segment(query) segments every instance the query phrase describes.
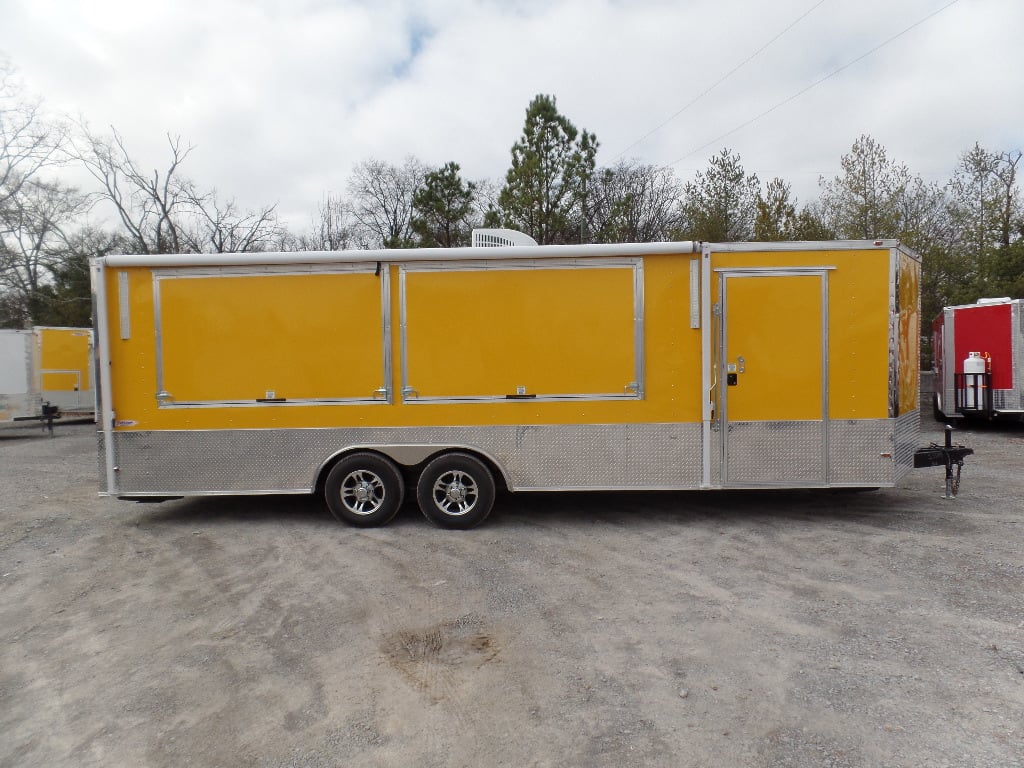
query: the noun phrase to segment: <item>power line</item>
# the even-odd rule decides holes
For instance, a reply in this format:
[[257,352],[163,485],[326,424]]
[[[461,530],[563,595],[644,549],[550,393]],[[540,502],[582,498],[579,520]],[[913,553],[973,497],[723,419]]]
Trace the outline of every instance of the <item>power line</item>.
[[796,99],[831,78],[868,57],[950,7],[960,0],[951,0],[947,4],[930,13],[861,55],[841,66],[785,99],[741,124],[669,163],[662,167],[670,167],[682,161],[760,120],[766,116]]
[[612,163],[631,149],[641,143],[674,120],[728,79],[748,63],[759,55],[812,12],[828,0],[820,0],[752,54],[742,61],[685,105],[657,126],[636,140],[611,159]]

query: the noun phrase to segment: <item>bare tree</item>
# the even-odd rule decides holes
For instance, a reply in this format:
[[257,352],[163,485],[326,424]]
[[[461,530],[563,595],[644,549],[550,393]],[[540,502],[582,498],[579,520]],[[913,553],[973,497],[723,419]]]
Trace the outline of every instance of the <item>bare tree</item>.
[[275,204],[252,211],[241,211],[233,198],[222,200],[216,190],[202,191],[182,173],[182,165],[195,148],[183,144],[181,137],[168,134],[167,138],[170,155],[165,170],[145,171],[130,155],[121,134],[112,128],[112,135],[104,138],[83,126],[76,155],[100,184],[101,190],[98,197],[112,204],[131,243],[131,249],[144,254],[192,252],[241,252],[262,250],[280,235]]
[[413,241],[411,222],[413,211],[413,197],[429,169],[421,162],[410,155],[400,167],[378,160],[367,160],[356,165],[347,186],[352,197],[352,213],[359,226],[359,241],[361,246],[369,248],[382,247],[394,248],[411,246]]
[[189,251],[222,253],[253,252],[265,250],[267,246],[279,238],[281,227],[276,216],[276,205],[268,206],[256,211],[241,212],[233,198],[223,202],[219,199],[216,190],[203,194],[197,192],[192,185],[184,185],[191,208],[191,226],[182,227],[180,234]]
[[671,169],[622,160],[612,167],[600,169],[594,176],[588,195],[589,228],[594,242],[650,242],[670,240],[679,229],[678,202],[682,193],[682,186]]
[[188,241],[182,234],[183,219],[194,206],[191,185],[178,174],[179,169],[194,147],[182,145],[181,137],[167,136],[171,157],[165,172],[155,169],[150,173],[141,168],[128,153],[122,136],[112,127],[112,136],[104,137],[94,133],[83,125],[77,156],[101,186],[100,197],[111,203],[133,244],[133,249],[144,254],[181,252]]
[[356,237],[353,214],[347,201],[329,192],[318,205],[316,213],[313,217],[309,233],[300,237],[302,250],[322,250],[326,251],[345,250],[356,247]]
[[30,325],[38,321],[42,313],[46,290],[52,279],[53,270],[66,243],[68,226],[87,208],[86,199],[74,189],[43,178],[43,171],[65,162],[66,126],[44,114],[41,101],[30,97],[15,78],[13,68],[5,61],[0,61],[0,295],[3,307],[1,323],[17,325]]
[[72,188],[35,178],[21,184],[17,194],[7,200],[2,216],[4,231],[0,244],[0,288],[22,307],[22,324],[29,325],[39,322],[45,302],[46,292],[44,288],[51,282],[54,270],[59,265],[67,250],[68,238],[67,229],[88,207],[88,199]]
[[0,61],[0,214],[20,192],[23,186],[35,180],[43,169],[60,163],[63,158],[62,151],[67,139],[67,131],[63,124],[47,119],[43,113],[41,101],[27,96],[20,83],[15,80],[13,67],[7,61]]

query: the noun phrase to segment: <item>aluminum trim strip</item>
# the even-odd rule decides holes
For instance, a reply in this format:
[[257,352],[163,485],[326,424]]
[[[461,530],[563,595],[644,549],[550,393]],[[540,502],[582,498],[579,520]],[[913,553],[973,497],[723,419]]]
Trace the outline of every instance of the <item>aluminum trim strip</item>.
[[125,271],[118,271],[118,293],[120,336],[121,340],[128,340],[131,338],[130,315],[130,302],[128,273]]
[[[113,254],[102,257],[103,262],[110,267],[147,267],[162,268],[228,266],[248,267],[282,265],[356,264],[382,262],[409,264],[429,261],[454,262],[471,260],[482,261],[506,261],[514,259],[535,259],[544,261],[571,258],[643,257],[649,255],[673,255],[698,253],[700,246],[695,240],[674,242],[531,246],[398,249],[381,249],[348,251],[265,252],[261,253],[207,254],[129,255]],[[764,250],[774,250],[774,245],[765,244]]]
[[381,285],[381,320],[384,346],[383,353],[383,382],[379,392],[383,392],[385,404],[394,404],[393,377],[391,314],[391,296],[390,263],[383,262],[378,265],[377,270]]
[[[195,408],[227,408],[262,407],[280,405],[342,405],[393,404],[391,390],[390,295],[389,265],[379,262],[360,264],[343,264],[324,269],[297,269],[295,265],[281,265],[277,268],[263,268],[252,266],[218,270],[175,268],[152,269],[154,315],[156,396],[158,409]],[[164,385],[163,324],[161,300],[161,285],[163,280],[186,279],[208,279],[238,277],[264,277],[345,274],[364,274],[375,273],[381,277],[381,316],[382,370],[383,384],[377,391],[364,397],[332,398],[310,398],[273,402],[231,399],[209,400],[173,400]]]
[[161,410],[218,408],[248,408],[309,406],[374,405],[389,405],[386,400],[379,398],[333,398],[331,399],[291,399],[260,401],[252,400],[171,401],[163,401],[157,406]]
[[375,273],[382,262],[378,260],[361,263],[338,263],[325,266],[299,263],[295,264],[267,264],[237,265],[233,268],[224,268],[210,269],[205,265],[197,265],[191,268],[181,267],[163,268],[157,267],[152,270],[153,275],[163,279],[174,278],[203,279],[235,277],[284,276],[299,276],[333,274],[362,274]]
[[159,407],[164,403],[167,395],[164,384],[162,333],[162,315],[159,273],[155,272],[152,274],[153,296],[153,326],[155,338],[155,346],[154,351],[155,359],[156,391],[155,396]]
[[410,398],[414,393],[409,384],[408,347],[407,299],[406,270],[399,266],[399,307],[400,341],[401,391],[399,395],[402,402],[413,402],[415,398]]
[[94,353],[98,378],[96,386],[99,409],[97,416],[102,438],[104,474],[107,492],[116,493],[118,488],[115,470],[116,450],[113,437],[114,414],[112,405],[109,312],[105,272],[102,260],[94,259],[91,263],[91,273],[94,307],[94,324],[96,331],[94,335]]
[[712,420],[715,416],[714,409],[715,385],[712,381],[712,365],[711,292],[711,267],[710,248],[706,245],[702,247],[700,265],[701,362],[702,431],[701,472],[701,488],[710,488],[712,484],[711,467]]
[[185,266],[245,266],[356,263],[386,261],[398,263],[411,263],[423,261],[461,261],[469,259],[493,261],[507,260],[511,258],[549,259],[570,258],[596,258],[614,256],[676,255],[699,253],[705,246],[717,253],[843,250],[870,250],[896,247],[920,262],[920,256],[894,239],[878,240],[812,241],[759,243],[701,243],[694,241],[643,243],[493,247],[432,248],[400,250],[394,249],[378,249],[363,251],[340,251],[278,252],[231,254],[108,255],[101,258],[106,266],[119,268],[134,267],[175,268]]
[[898,369],[899,355],[899,316],[900,312],[899,299],[899,281],[900,272],[898,262],[898,256],[896,250],[891,250],[889,264],[889,323],[888,356],[889,360],[888,373],[888,417],[895,418],[899,413],[899,373]]
[[837,269],[836,266],[823,266],[803,267],[798,266],[790,267],[758,267],[744,268],[730,267],[716,268],[714,272],[730,277],[752,277],[810,275],[820,275]]
[[821,295],[822,335],[821,352],[822,374],[822,405],[821,416],[823,427],[822,458],[822,465],[824,469],[824,479],[826,486],[830,480],[830,465],[829,456],[830,446],[829,433],[830,429],[829,408],[829,331],[830,327],[829,304],[829,274],[826,270],[820,275],[821,285]]
[[522,260],[506,260],[499,263],[466,261],[455,266],[443,261],[399,265],[399,303],[401,382],[401,402],[405,404],[499,402],[516,401],[505,393],[489,395],[442,395],[420,396],[410,382],[408,355],[408,319],[407,302],[408,296],[407,275],[417,273],[440,272],[448,273],[480,271],[594,269],[632,269],[633,278],[634,369],[632,381],[625,383],[624,393],[567,393],[539,394],[535,397],[523,398],[524,402],[553,402],[569,400],[589,401],[624,400],[643,400],[645,390],[645,321],[643,260],[638,258],[623,259],[604,259],[587,262],[554,259],[541,262]]
[[455,273],[460,272],[542,270],[587,269],[627,268],[643,264],[643,260],[639,258],[597,258],[585,260],[558,258],[540,260],[511,258],[507,257],[500,261],[467,260],[456,263],[439,260],[418,262],[400,265],[400,269],[408,273],[433,272]]
[[799,241],[795,242],[743,242],[713,243],[709,244],[714,253],[769,252],[786,252],[844,250],[882,250],[890,248],[897,248],[920,261],[920,256],[910,249],[900,244],[898,239],[880,239],[872,240]]
[[690,329],[699,329],[701,326],[701,317],[700,313],[701,303],[700,289],[701,283],[700,277],[701,263],[700,259],[692,259],[690,262],[689,288],[690,316]]
[[[728,280],[738,278],[775,277],[818,277],[820,294],[821,347],[819,351],[821,364],[821,377],[820,382],[822,395],[820,418],[812,422],[760,422],[764,424],[785,424],[812,423],[821,425],[819,466],[822,472],[821,481],[809,480],[812,484],[829,484],[829,413],[828,344],[829,340],[828,287],[828,273],[836,267],[817,266],[812,267],[776,268],[720,268],[713,270],[720,275],[719,290],[720,318],[718,372],[719,382],[726,379],[726,357],[728,346],[728,327],[726,321],[728,314]],[[720,481],[723,487],[747,487],[748,481],[730,479],[730,469],[733,465],[730,449],[732,426],[745,424],[749,422],[730,422],[728,415],[728,394],[723,391],[719,396],[721,447]],[[778,487],[775,482],[763,487]],[[781,481],[785,487],[791,481]]]
[[415,396],[403,402],[409,405],[464,403],[468,404],[477,403],[511,402],[528,403],[574,401],[643,400],[642,393],[631,394],[627,393],[620,394],[616,393],[576,394],[569,394],[542,395],[518,397],[512,397],[505,395],[453,396]]
[[635,260],[633,264],[634,300],[634,367],[635,399],[643,400],[645,389],[645,305],[643,260]]

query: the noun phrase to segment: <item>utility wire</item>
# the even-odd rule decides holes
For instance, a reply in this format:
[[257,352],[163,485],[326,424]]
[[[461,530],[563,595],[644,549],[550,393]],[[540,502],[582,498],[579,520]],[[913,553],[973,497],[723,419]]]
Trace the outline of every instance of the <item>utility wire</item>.
[[629,150],[638,145],[673,121],[764,51],[812,12],[828,0],[820,0],[752,54],[741,62],[672,115],[628,146],[611,159],[611,163],[626,154]]
[[951,0],[947,4],[930,13],[861,55],[841,66],[775,105],[728,131],[671,162],[662,166],[668,168],[680,162],[747,127],[803,95],[814,88],[875,53],[958,2],[960,0]]

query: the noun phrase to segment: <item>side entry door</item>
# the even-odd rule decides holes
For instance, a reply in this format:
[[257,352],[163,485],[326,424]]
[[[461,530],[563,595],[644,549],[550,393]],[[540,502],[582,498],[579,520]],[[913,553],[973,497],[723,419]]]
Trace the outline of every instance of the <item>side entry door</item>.
[[818,486],[827,483],[828,408],[827,355],[828,333],[827,270],[795,269],[718,269],[720,316],[717,357],[718,427],[721,432],[721,479],[723,487]]

